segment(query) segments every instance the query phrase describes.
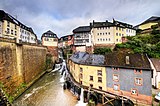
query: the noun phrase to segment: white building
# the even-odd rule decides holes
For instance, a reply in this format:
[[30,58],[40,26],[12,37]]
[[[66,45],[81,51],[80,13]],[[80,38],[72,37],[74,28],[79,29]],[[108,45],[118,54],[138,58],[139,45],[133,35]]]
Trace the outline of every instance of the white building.
[[37,43],[37,37],[35,33],[33,32],[32,28],[26,26],[20,23],[20,33],[19,40],[23,41],[21,42],[33,43]]
[[151,61],[150,60],[151,66],[153,70],[153,73],[152,84],[154,87],[160,89],[160,59],[153,58],[150,59]]

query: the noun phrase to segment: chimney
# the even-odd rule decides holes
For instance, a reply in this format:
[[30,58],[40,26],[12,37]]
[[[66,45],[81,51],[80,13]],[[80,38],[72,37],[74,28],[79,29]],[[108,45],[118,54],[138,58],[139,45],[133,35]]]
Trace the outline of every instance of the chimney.
[[129,65],[130,63],[129,56],[126,56],[126,64]]

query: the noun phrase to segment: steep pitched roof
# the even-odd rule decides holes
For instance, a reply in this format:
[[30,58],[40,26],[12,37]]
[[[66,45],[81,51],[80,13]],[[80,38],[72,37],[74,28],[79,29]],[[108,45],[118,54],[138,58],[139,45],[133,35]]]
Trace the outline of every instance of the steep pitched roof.
[[79,33],[86,32],[90,32],[91,31],[91,27],[89,26],[81,26],[73,30],[73,33]]
[[[144,54],[134,54],[123,51],[119,51],[121,52],[115,52],[109,53],[105,55],[105,64],[110,66],[125,67],[135,68],[146,69],[151,69],[149,61],[146,55]],[[129,64],[126,63],[126,57],[128,57],[128,60]]]
[[157,72],[160,72],[160,59],[152,58],[151,59],[151,60]]
[[160,22],[160,17],[157,16],[153,16],[151,17],[140,24],[137,26],[141,25],[151,22]]
[[44,37],[54,38],[58,38],[56,34],[49,30],[47,32],[43,33],[41,38]]
[[15,18],[9,14],[5,12],[2,10],[0,10],[0,20],[3,21],[1,20],[6,20],[20,26],[22,28],[34,34],[35,34],[36,38],[37,37],[32,28],[31,27],[27,27],[27,26],[23,24]]
[[134,29],[132,25],[122,22],[118,21],[113,19],[113,23],[114,25],[127,28]]

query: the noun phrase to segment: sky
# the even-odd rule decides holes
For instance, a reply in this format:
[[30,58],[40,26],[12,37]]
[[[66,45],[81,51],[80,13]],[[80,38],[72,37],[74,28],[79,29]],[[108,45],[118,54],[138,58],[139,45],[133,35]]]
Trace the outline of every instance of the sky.
[[97,21],[112,21],[113,17],[116,20],[127,23],[132,25],[136,25],[141,23],[147,19],[152,16],[160,16],[160,0],[0,0],[0,9],[3,10],[11,15],[15,17],[21,22],[27,26],[32,27],[34,31],[37,35],[40,40],[42,34],[47,31],[50,30],[57,34],[58,36],[59,37],[67,35],[72,34],[73,29],[78,28],[76,27],[82,26],[89,25],[90,22]]

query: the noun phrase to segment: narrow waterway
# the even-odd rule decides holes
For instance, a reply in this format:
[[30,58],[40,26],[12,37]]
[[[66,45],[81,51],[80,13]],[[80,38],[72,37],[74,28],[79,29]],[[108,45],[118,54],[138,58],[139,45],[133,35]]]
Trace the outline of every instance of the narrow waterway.
[[14,102],[13,106],[74,106],[76,105],[78,101],[77,102],[77,97],[73,95],[70,91],[66,90],[63,90],[63,84],[60,80],[62,76],[59,74],[62,74],[58,71],[55,72],[47,73],[43,76],[35,83],[15,101]]

